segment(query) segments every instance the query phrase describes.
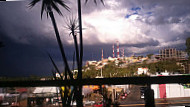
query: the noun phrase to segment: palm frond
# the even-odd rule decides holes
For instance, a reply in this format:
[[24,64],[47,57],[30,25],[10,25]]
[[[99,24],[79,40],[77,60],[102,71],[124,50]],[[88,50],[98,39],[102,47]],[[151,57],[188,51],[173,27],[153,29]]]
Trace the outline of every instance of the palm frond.
[[88,0],[85,0],[85,4],[87,4]]
[[63,80],[63,77],[62,77],[60,72],[58,68],[50,54],[48,52],[48,55],[54,67],[59,74],[62,80]]
[[94,0],[94,2],[97,6],[97,4],[96,0]]
[[[42,4],[41,11],[41,18],[42,20],[43,13],[46,8],[47,8],[45,4]],[[47,16],[48,18],[48,15]]]
[[70,8],[65,4],[67,3],[61,0],[56,0],[57,3],[63,7],[68,11],[70,11]]
[[[69,35],[78,33],[78,29],[79,31],[78,27],[79,29],[78,20],[77,18],[72,16],[71,18],[70,16],[69,20],[67,17],[65,22],[66,24],[65,28],[69,30],[70,31]],[[77,35],[72,35],[75,36]]]
[[53,10],[54,8],[56,12],[60,15],[62,15],[61,11],[60,10],[57,5],[53,2],[51,6],[52,6]]
[[[43,12],[46,11],[47,13],[53,10],[51,9],[53,9],[60,15],[62,15],[62,13],[58,7],[58,5],[59,5],[64,8],[68,11],[70,11],[70,8],[65,4],[67,3],[61,0],[33,0],[33,1],[29,3],[29,7],[31,8],[35,6],[39,1],[42,1],[41,14],[41,19],[43,15]],[[47,16],[48,18],[48,13]]]
[[71,33],[70,31],[69,36],[72,35],[72,31]]
[[[100,0],[100,1],[104,6],[104,0]],[[94,2],[97,6],[97,0],[94,0]],[[86,3],[90,0],[85,0],[85,4],[88,4]]]
[[35,6],[36,4],[37,3],[41,0],[33,0],[33,1],[29,3],[29,7],[31,8]]
[[101,1],[103,5],[105,5],[104,2],[104,0],[99,0]]

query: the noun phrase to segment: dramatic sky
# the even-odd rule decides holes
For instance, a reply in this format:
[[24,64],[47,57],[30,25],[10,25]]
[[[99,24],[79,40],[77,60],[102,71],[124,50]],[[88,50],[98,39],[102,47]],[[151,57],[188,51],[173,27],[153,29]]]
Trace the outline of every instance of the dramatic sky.
[[[125,49],[125,56],[129,56],[133,54],[138,55],[145,55],[151,53],[158,53],[158,50],[169,47],[176,48],[181,50],[185,50],[185,39],[190,36],[190,0],[104,0],[105,6],[104,6],[98,1],[97,6],[91,0],[85,5],[83,0],[82,1],[83,34],[84,46],[84,65],[86,60],[100,60],[101,56],[101,49],[104,49],[104,57],[112,56],[112,45],[119,41],[121,50],[121,48]],[[47,55],[48,51],[52,56],[61,70],[63,70],[63,64],[56,40],[50,17],[48,20],[45,13],[42,20],[40,16],[41,2],[31,9],[27,6],[31,0],[22,1],[0,2],[0,41],[2,41],[5,46],[0,49],[0,76],[19,76],[42,75],[51,75],[51,71],[53,67]],[[67,5],[71,8],[70,13],[63,8],[61,8],[63,16],[60,16],[54,12],[56,20],[65,49],[68,60],[71,66],[74,51],[73,40],[72,36],[69,36],[69,31],[65,27],[66,18],[73,17],[71,16],[77,17],[77,7],[76,0],[65,0]]]

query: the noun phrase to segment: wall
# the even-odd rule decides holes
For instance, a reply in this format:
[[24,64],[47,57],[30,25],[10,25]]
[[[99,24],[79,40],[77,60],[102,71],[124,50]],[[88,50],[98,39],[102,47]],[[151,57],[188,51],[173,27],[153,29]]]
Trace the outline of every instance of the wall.
[[[183,86],[179,84],[166,84],[166,98],[170,98],[183,97],[190,97],[190,88],[184,89],[184,86]],[[151,87],[154,91],[154,97],[156,98],[160,98],[160,92],[159,85],[158,84],[155,84],[151,85]]]

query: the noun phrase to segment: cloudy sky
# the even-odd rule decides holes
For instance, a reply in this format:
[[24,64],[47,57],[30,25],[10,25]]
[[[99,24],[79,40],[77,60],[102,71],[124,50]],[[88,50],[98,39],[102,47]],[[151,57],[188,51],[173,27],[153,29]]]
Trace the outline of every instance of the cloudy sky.
[[[164,48],[169,47],[176,48],[181,50],[185,50],[185,39],[190,36],[190,0],[104,0],[104,6],[98,0],[97,5],[91,0],[85,5],[83,0],[82,1],[83,34],[84,46],[84,65],[86,60],[100,60],[101,56],[101,49],[104,49],[104,57],[112,56],[112,45],[119,41],[120,45],[120,49],[125,49],[125,56],[129,56],[133,54],[138,55],[145,55],[151,53],[158,53],[158,50]],[[51,75],[51,71],[53,67],[46,53],[49,52],[55,60],[60,69],[63,70],[63,64],[61,58],[60,52],[58,49],[52,24],[49,18],[47,20],[46,13],[41,20],[40,13],[41,5],[40,3],[31,9],[27,6],[31,0],[23,1],[0,2],[0,42],[1,40],[6,47],[0,48],[0,76],[19,76],[42,75]],[[73,40],[72,36],[69,36],[69,31],[65,27],[66,18],[73,16],[77,16],[77,7],[76,0],[65,0],[67,4],[71,9],[70,13],[62,8],[61,9],[64,16],[60,16],[54,12],[59,30],[65,49],[67,57],[70,63],[72,63],[72,58],[74,51]]]

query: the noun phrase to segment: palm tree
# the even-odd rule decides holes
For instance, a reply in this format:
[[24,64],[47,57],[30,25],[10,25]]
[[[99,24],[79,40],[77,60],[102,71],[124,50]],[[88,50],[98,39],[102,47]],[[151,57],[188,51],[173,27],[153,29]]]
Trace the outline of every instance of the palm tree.
[[[79,63],[78,72],[78,76],[77,77],[78,81],[81,81],[82,79],[82,67],[83,53],[83,41],[82,37],[83,39],[82,30],[82,21],[81,6],[81,0],[78,0],[78,15],[79,21],[78,19],[79,23],[79,30],[80,38],[79,36],[80,44],[80,57],[79,61],[80,59]],[[77,101],[77,103],[78,107],[83,107],[82,91],[82,86],[80,83],[78,89],[76,93],[78,94]]]
[[70,8],[66,5],[64,1],[60,0],[33,0],[29,5],[29,7],[33,7],[40,1],[42,1],[41,16],[42,19],[43,13],[45,10],[47,14],[47,17],[50,16],[54,29],[56,36],[57,41],[59,46],[59,48],[61,52],[62,58],[64,62],[65,66],[67,70],[66,72],[68,72],[71,79],[73,79],[73,75],[70,70],[67,60],[64,50],[63,44],[62,44],[59,33],[56,23],[53,12],[54,9],[59,15],[63,15],[62,14],[59,8],[58,9],[58,5],[62,6],[64,8],[69,11]]
[[[77,63],[78,68],[79,66],[79,52],[77,38],[78,28],[79,28],[78,24],[77,20],[78,21],[75,17],[74,19],[73,16],[72,17],[66,20],[66,25],[68,26],[64,26],[69,30],[70,30],[69,36],[72,35],[74,40],[75,48]],[[73,57],[75,57],[74,55]]]
[[[78,24],[78,20],[72,16],[72,17],[66,20],[66,22],[67,26],[65,26],[69,31],[70,29],[70,34],[68,35],[72,35],[74,40],[75,48],[77,63],[78,71],[81,71],[80,61],[79,56],[79,51],[77,39],[78,28],[79,28]],[[81,96],[80,98],[79,88],[80,87],[76,86],[74,88],[75,91],[74,92],[75,95],[73,96],[76,98],[77,106],[80,107],[81,107],[82,103],[80,103],[80,100]],[[73,67],[74,65],[74,59],[73,61]],[[75,58],[75,56],[72,57]],[[80,81],[79,78],[78,80]],[[81,94],[82,96],[82,93]]]
[[[60,38],[59,33],[54,16],[53,11],[52,12],[53,8],[58,14],[62,15],[61,11],[59,10],[58,5],[60,5],[65,8],[65,9],[69,11],[70,8],[66,5],[64,1],[60,0],[42,0],[41,17],[42,19],[43,12],[46,11],[47,13],[47,17],[50,16],[55,32],[57,41],[61,52],[63,61],[64,61],[65,67],[67,71],[64,72],[68,72],[71,79],[73,79],[73,74],[72,74],[68,65],[67,58],[66,58],[64,50],[63,45]],[[80,53],[77,63],[78,61],[78,74],[77,79],[80,81],[82,78],[82,69],[83,53],[83,42],[82,27],[82,23],[81,6],[81,0],[78,0],[78,9],[79,27],[79,31],[80,37],[79,35],[80,47]],[[83,106],[82,91],[82,86],[80,83],[77,90],[75,93],[78,95],[77,100],[77,105],[78,107],[82,107]],[[29,5],[29,7],[32,7],[36,5],[40,0],[33,0]],[[96,0],[94,0],[95,4],[97,4]],[[103,0],[99,0],[103,3],[104,5]],[[86,0],[86,4],[88,1],[89,0]]]

